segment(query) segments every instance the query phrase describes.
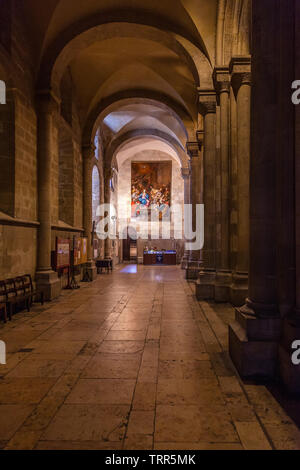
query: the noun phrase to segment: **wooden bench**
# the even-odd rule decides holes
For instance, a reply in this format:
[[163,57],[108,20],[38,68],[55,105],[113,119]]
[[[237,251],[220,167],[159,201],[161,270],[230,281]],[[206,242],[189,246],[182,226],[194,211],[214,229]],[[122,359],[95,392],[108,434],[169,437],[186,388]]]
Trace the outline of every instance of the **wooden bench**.
[[10,321],[12,319],[13,309],[14,306],[18,306],[24,304],[29,313],[31,307],[35,296],[40,295],[42,306],[44,303],[44,296],[43,292],[39,292],[34,288],[32,280],[31,275],[27,274],[23,276],[19,276],[15,278],[8,279],[0,282],[0,312],[4,312],[3,315],[4,322],[8,321],[7,320],[7,313]]
[[103,259],[105,260],[100,260],[96,261],[97,273],[100,274],[101,274],[103,269],[105,269],[108,274],[109,274],[110,271],[113,272],[113,263],[112,259]]
[[9,279],[5,280],[6,294],[6,302],[8,310],[8,315],[10,320],[12,319],[13,307],[21,304],[25,304],[28,312],[30,311],[31,303],[31,297],[29,293],[25,293],[23,283],[22,277],[16,277],[18,278]]
[[31,275],[29,274],[25,274],[22,278],[23,285],[25,294],[30,294],[31,298],[31,305],[32,305],[34,297],[40,296],[40,301],[41,305],[44,305],[44,292],[42,291],[38,291],[34,288]]

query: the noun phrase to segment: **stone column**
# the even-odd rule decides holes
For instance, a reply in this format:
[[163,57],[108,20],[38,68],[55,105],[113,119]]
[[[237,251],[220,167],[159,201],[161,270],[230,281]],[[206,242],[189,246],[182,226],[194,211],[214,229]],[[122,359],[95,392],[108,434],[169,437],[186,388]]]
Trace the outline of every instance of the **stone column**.
[[[248,145],[249,125],[250,79],[250,58],[234,58],[231,64],[234,85],[237,95],[238,169],[238,240],[236,292],[246,292],[246,272],[248,264],[248,232],[250,232],[249,296],[244,306],[236,310],[236,321],[229,326],[229,348],[232,359],[240,374],[244,377],[258,376],[273,377],[277,366],[278,343],[280,336],[280,322],[277,299],[276,248],[277,241],[276,232],[276,154],[277,112],[276,93],[270,81],[270,69],[273,76],[277,76],[277,55],[271,44],[276,41],[273,27],[265,29],[264,24],[268,22],[271,14],[267,4],[271,2],[254,2],[254,6],[259,4],[264,13],[259,22],[258,30],[254,29],[253,87],[251,102],[251,157],[249,165],[249,149]],[[250,227],[248,221],[249,213],[248,190],[248,170],[250,166]],[[238,295],[238,301],[243,299]]]
[[36,274],[37,289],[44,291],[45,300],[53,300],[59,296],[61,289],[61,284],[56,273],[52,270],[51,265],[51,188],[53,146],[53,131],[55,124],[55,117],[59,110],[59,104],[55,97],[50,92],[38,93],[37,100],[38,126],[38,140],[37,144],[38,160],[38,215],[40,223],[38,237],[38,266]]
[[[105,200],[104,197],[104,191],[105,187],[104,180],[104,172],[103,167],[101,164],[100,175],[100,203],[101,207],[103,205]],[[105,241],[103,240],[99,240],[100,246],[100,257],[102,260],[105,256]],[[99,221],[101,219],[98,219],[98,223]]]
[[216,93],[213,91],[203,91],[199,90],[199,106],[201,114],[204,116],[204,134],[203,179],[204,181],[203,196],[205,219],[203,258],[203,265],[199,273],[196,288],[196,295],[198,300],[210,299],[214,299],[214,294],[216,271],[216,202],[215,198],[216,186]]
[[278,112],[279,116],[278,123],[279,130],[277,134],[278,162],[279,168],[277,178],[279,198],[277,203],[279,215],[278,230],[278,237],[279,243],[277,267],[279,271],[279,306],[283,324],[282,333],[279,350],[279,365],[280,377],[289,393],[300,395],[300,364],[292,362],[292,355],[295,351],[292,347],[293,342],[300,340],[300,105],[293,105],[290,98],[291,92],[290,87],[292,82],[300,77],[300,2],[293,2],[287,11],[286,2],[279,0],[279,6],[277,10],[279,25],[278,29],[280,53],[280,60],[278,78],[280,87]]
[[232,277],[230,266],[230,238],[229,234],[230,218],[229,195],[230,162],[229,161],[229,131],[230,127],[229,122],[230,112],[230,77],[228,68],[219,67],[214,70],[214,79],[215,85],[218,95],[218,99],[220,107],[220,182],[221,186],[220,203],[221,208],[220,215],[220,231],[221,239],[220,254],[217,258],[216,267],[217,269],[215,287],[215,301],[220,302],[228,302],[230,298],[230,288]]
[[243,305],[248,292],[249,251],[249,217],[250,213],[249,194],[250,148],[250,117],[251,95],[251,60],[250,56],[239,56],[233,58],[230,65],[230,70],[232,78],[232,85],[236,96],[237,104],[237,153],[238,177],[237,184],[238,200],[237,205],[238,213],[236,270],[233,275],[233,283],[231,287],[231,301],[234,305],[239,306]]
[[[111,170],[109,169],[105,169],[104,184],[104,203],[106,204],[110,204],[111,200],[111,189],[110,185],[111,175]],[[109,237],[108,236],[105,240],[104,245],[104,250],[105,258],[111,258],[112,256],[112,245],[111,241]],[[105,227],[105,232],[109,232],[109,228],[107,224]],[[109,212],[105,212],[105,217],[109,216]]]
[[[295,175],[296,199],[295,215],[296,237],[295,244],[296,266],[296,280],[295,284],[296,296],[296,306],[295,311],[298,327],[300,327],[300,161],[299,157],[300,153],[300,105],[297,106],[295,113],[294,132],[295,150],[298,157],[296,162]],[[294,14],[295,20],[295,31],[294,58],[294,62],[296,64],[296,76],[300,76],[300,7],[299,2],[295,6],[295,10]]]
[[236,99],[232,88],[231,86],[230,93],[230,268],[232,273],[236,270],[237,248],[237,240],[238,208],[237,204],[238,200],[237,189],[237,123],[236,102]]
[[[201,204],[201,146],[198,141],[193,142],[187,142],[187,151],[190,158],[190,167],[191,173],[190,177],[191,181],[190,188],[190,202],[193,208],[193,215],[192,219],[193,231],[197,230],[196,229],[196,208],[197,204]],[[186,279],[197,279],[200,268],[200,250],[193,250],[189,252],[189,257],[187,265],[186,274]]]
[[91,282],[96,278],[97,274],[96,267],[93,258],[92,233],[92,171],[94,152],[95,148],[92,144],[88,144],[90,145],[83,146],[82,150],[83,158],[83,212],[84,234],[87,239],[88,253],[88,260],[87,267],[88,277]]
[[[191,172],[190,168],[182,168],[181,173],[182,173],[182,177],[184,181],[184,202],[185,206],[190,204],[191,194],[191,188],[190,190],[191,182]],[[188,265],[189,253],[189,251],[185,249],[183,258],[181,264],[182,269],[187,269]]]

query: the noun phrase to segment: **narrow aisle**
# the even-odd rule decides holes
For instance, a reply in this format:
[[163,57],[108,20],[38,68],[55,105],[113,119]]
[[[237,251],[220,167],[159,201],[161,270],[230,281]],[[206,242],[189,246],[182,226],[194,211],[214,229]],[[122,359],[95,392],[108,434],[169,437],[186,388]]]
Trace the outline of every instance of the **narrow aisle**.
[[185,449],[243,449],[300,448],[300,432],[264,386],[240,384],[227,353],[227,322],[232,318],[233,309],[227,305],[198,304],[193,293],[193,285],[183,280],[183,272],[177,267],[140,267],[136,270],[126,269],[122,265],[111,275],[100,276],[93,284],[84,285],[79,291],[64,294],[59,300],[44,307],[35,306],[32,312],[15,316],[11,324],[0,327],[0,338],[6,342],[8,350],[8,364],[0,368],[0,448],[13,449]]

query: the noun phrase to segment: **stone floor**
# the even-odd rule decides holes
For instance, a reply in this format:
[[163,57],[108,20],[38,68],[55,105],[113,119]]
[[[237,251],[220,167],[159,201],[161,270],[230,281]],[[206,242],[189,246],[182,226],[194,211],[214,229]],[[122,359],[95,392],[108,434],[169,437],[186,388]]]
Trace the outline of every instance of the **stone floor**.
[[7,366],[0,366],[0,449],[144,449],[149,450],[172,449],[300,449],[300,431],[265,387],[240,383],[227,354],[227,324],[233,318],[233,309],[228,305],[214,305],[203,302],[199,304],[193,294],[193,285],[184,281],[182,270],[174,267],[139,267],[137,273],[124,272],[124,266],[120,266],[112,275],[101,275],[93,284],[84,284],[80,290],[72,292],[65,291],[59,300],[43,307],[35,306],[31,313],[16,314],[11,323],[0,327],[0,339],[6,341],[8,356]]

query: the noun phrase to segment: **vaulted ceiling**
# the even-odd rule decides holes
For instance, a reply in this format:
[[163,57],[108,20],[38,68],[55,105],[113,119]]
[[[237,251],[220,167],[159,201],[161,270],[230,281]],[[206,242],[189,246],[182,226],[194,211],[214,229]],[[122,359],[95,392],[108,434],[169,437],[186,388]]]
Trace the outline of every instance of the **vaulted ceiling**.
[[[114,139],[120,134],[139,129],[153,129],[169,135],[181,145],[185,145],[187,129],[197,126],[198,115],[197,98],[197,87],[207,88],[211,86],[211,73],[215,60],[215,52],[218,0],[42,0],[23,0],[27,20],[36,50],[37,87],[52,88],[59,94],[59,84],[67,70],[71,75],[76,92],[82,125],[94,132],[94,125],[101,114]],[[106,108],[123,99],[128,99],[125,108],[122,104],[109,115],[105,112]],[[164,103],[165,110],[159,109],[154,103]],[[154,105],[147,104],[150,99]]]

